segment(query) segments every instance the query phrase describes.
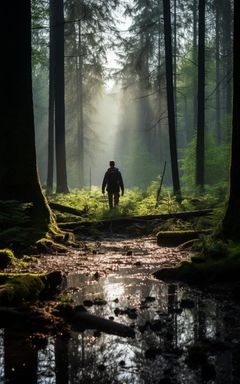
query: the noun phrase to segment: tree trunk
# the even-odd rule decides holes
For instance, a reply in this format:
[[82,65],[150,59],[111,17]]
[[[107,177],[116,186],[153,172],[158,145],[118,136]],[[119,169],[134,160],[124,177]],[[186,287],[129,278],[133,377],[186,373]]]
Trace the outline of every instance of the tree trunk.
[[199,33],[198,56],[198,101],[197,132],[196,155],[196,186],[202,191],[204,187],[204,158],[205,136],[205,0],[199,0]]
[[222,223],[222,233],[225,238],[240,240],[240,198],[239,200],[240,192],[240,163],[239,159],[240,147],[240,128],[239,130],[240,112],[239,108],[240,100],[240,79],[239,75],[240,59],[240,32],[239,27],[240,5],[239,0],[234,0],[234,30],[233,69],[233,109],[232,132],[231,162],[230,173],[230,188],[226,211]]
[[175,114],[174,97],[173,82],[172,59],[172,38],[171,25],[170,0],[163,0],[164,26],[165,53],[166,76],[167,86],[167,95],[168,113],[169,135],[172,174],[173,188],[174,195],[180,199],[180,194],[181,196],[179,177],[177,155],[176,130],[175,121]]
[[78,82],[77,91],[77,98],[78,106],[77,104],[78,114],[78,154],[77,159],[78,157],[79,177],[79,186],[80,188],[84,186],[84,131],[83,108],[83,60],[81,28],[81,21],[82,13],[80,13],[80,18],[78,24],[78,47],[77,78]]
[[220,109],[220,89],[221,91],[220,84],[220,38],[219,40],[220,35],[219,24],[220,20],[219,9],[218,1],[216,0],[215,2],[216,22],[216,53],[215,57],[216,65],[215,73],[216,83],[216,101],[215,99],[216,107],[216,142],[219,146],[221,143],[221,133],[220,120],[221,116]]
[[53,13],[52,17],[53,19],[53,35],[54,57],[54,63],[56,63],[54,69],[54,89],[55,111],[55,136],[56,158],[56,193],[69,193],[67,182],[66,157],[65,140],[65,97],[64,64],[64,17],[63,0],[51,0],[52,4],[51,8]]
[[[197,0],[193,0],[193,64],[194,68],[193,75],[193,123],[194,133],[196,132],[197,124]],[[192,134],[193,133],[189,134],[189,139],[192,139]]]
[[177,128],[177,7],[176,0],[174,0],[173,5],[174,9],[173,10],[174,19],[173,36],[173,79],[174,95],[175,115],[175,123]]
[[48,125],[48,158],[47,181],[47,192],[52,194],[53,188],[53,183],[54,161],[54,106],[54,70],[55,64],[54,66],[53,39],[53,27],[54,29],[53,20],[53,14],[52,5],[54,4],[50,1],[50,35],[49,58],[49,103],[48,120],[49,118]]
[[[36,160],[33,108],[32,85],[31,48],[31,2],[29,0],[24,2],[15,2],[13,7],[11,2],[5,2],[1,5],[4,16],[0,27],[1,35],[6,37],[2,40],[2,52],[4,52],[4,58],[1,62],[2,66],[2,71],[1,91],[4,96],[1,104],[0,123],[1,127],[0,134],[0,200],[16,200],[22,202],[33,202],[33,208],[32,212],[33,218],[33,226],[41,227],[43,231],[47,230],[51,219],[51,213],[41,189],[37,171]],[[9,28],[9,20],[13,22],[14,28]]]
[[224,62],[224,66],[226,77],[226,81],[224,82],[225,90],[225,109],[227,114],[231,114],[232,112],[232,66],[231,51],[232,53],[231,40],[232,21],[231,0],[223,0],[222,4],[223,8],[223,48]]

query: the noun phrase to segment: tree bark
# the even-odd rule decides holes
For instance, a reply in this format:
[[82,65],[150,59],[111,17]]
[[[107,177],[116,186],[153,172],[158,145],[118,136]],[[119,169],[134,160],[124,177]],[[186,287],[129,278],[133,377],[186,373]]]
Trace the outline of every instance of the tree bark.
[[[1,84],[1,91],[4,96],[1,104],[0,123],[1,127],[0,134],[0,200],[17,200],[21,202],[33,202],[33,225],[42,226],[42,230],[47,230],[51,219],[51,213],[41,189],[37,170],[36,159],[35,141],[33,108],[32,85],[31,46],[31,4],[30,0],[24,2],[14,2],[14,7],[11,2],[2,3],[2,10],[4,17],[0,25],[1,35],[6,37],[2,40],[2,52],[4,52],[4,58],[1,62],[2,68],[1,73],[3,74]],[[13,24],[15,28],[9,28],[9,19]]]
[[55,136],[56,158],[56,193],[68,193],[67,178],[66,159],[65,136],[65,93],[64,60],[64,13],[63,0],[51,0],[52,4],[53,20],[53,36],[54,58],[55,67],[54,68],[54,89],[55,111]]
[[222,4],[223,10],[223,46],[224,64],[225,74],[227,75],[226,80],[224,83],[225,93],[225,110],[227,114],[232,114],[232,61],[231,56],[232,48],[231,43],[232,19],[231,0],[223,0]]
[[78,24],[78,46],[77,79],[78,87],[77,85],[78,116],[78,154],[77,159],[78,157],[79,175],[79,186],[80,188],[84,186],[84,130],[83,107],[83,62],[82,39],[82,33],[81,28],[82,30],[81,22],[82,12],[80,12],[80,18]]
[[181,194],[179,176],[178,168],[177,151],[176,133],[175,116],[174,93],[173,84],[172,45],[171,17],[170,8],[170,0],[163,0],[164,26],[165,53],[166,76],[167,86],[167,95],[168,113],[169,135],[172,174],[173,188],[174,195],[180,199]]
[[220,109],[220,95],[221,91],[220,84],[220,30],[219,26],[220,18],[218,1],[216,0],[215,2],[216,22],[216,52],[215,56],[216,66],[215,72],[216,84],[216,101],[215,99],[216,107],[216,141],[219,146],[221,143],[221,133],[220,120],[221,116]]
[[[194,133],[196,132],[197,126],[197,0],[193,0],[193,64],[194,68],[193,75],[193,123]],[[192,139],[192,133],[189,132],[189,139]]]
[[240,102],[240,79],[239,75],[240,59],[240,33],[239,26],[240,8],[240,4],[238,0],[234,0],[234,32],[233,65],[233,108],[232,131],[231,159],[230,174],[230,188],[226,211],[222,223],[221,234],[226,238],[237,240],[240,240],[240,198],[239,200],[240,192],[240,163],[239,159],[240,147],[240,128],[239,130],[240,112],[239,108]]
[[205,0],[199,0],[199,32],[198,55],[198,101],[197,132],[196,155],[196,186],[202,191],[204,187],[204,167],[205,133]]
[[50,28],[49,63],[49,103],[48,120],[49,118],[48,125],[48,158],[47,181],[47,192],[52,194],[53,190],[54,164],[54,125],[55,121],[54,116],[54,110],[55,106],[54,99],[54,67],[55,67],[54,63],[53,30],[54,27],[53,22],[53,12],[52,8],[54,2],[50,1]]

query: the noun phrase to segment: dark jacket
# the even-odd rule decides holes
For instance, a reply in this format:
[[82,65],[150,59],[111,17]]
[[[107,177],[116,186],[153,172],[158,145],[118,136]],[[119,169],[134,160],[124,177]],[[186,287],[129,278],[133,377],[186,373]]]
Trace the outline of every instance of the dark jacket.
[[123,194],[124,190],[124,186],[122,177],[121,173],[118,168],[114,167],[110,167],[106,172],[102,183],[102,191],[104,194],[105,188],[109,193],[119,192],[120,189],[120,187]]

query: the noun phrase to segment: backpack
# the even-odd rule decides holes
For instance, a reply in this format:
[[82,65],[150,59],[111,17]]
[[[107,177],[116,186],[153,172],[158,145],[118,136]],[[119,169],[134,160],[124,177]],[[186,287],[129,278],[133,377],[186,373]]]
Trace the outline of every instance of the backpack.
[[120,184],[119,175],[119,170],[116,168],[109,168],[107,174],[108,172],[107,179],[107,184],[108,190],[115,190],[119,188],[119,182]]

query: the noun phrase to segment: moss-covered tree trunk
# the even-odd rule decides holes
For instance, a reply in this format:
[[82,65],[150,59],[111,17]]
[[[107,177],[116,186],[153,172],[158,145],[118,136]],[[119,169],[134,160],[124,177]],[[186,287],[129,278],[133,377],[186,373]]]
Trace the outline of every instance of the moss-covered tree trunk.
[[33,106],[32,88],[31,45],[31,1],[27,0],[23,2],[16,1],[12,2],[4,2],[2,5],[2,14],[4,16],[0,24],[0,28],[2,39],[1,47],[2,53],[1,66],[1,90],[2,96],[0,120],[0,200],[17,200],[21,202],[33,202],[33,208],[32,210],[33,226],[35,225],[43,230],[47,230],[51,219],[51,213],[41,189],[37,171],[36,160]]
[[240,111],[239,107],[240,103],[240,78],[239,74],[240,58],[240,37],[239,22],[240,4],[238,0],[234,1],[234,43],[233,76],[233,107],[232,130],[231,164],[230,173],[230,185],[229,196],[224,218],[222,222],[221,232],[224,237],[237,240],[240,240],[240,154]]

